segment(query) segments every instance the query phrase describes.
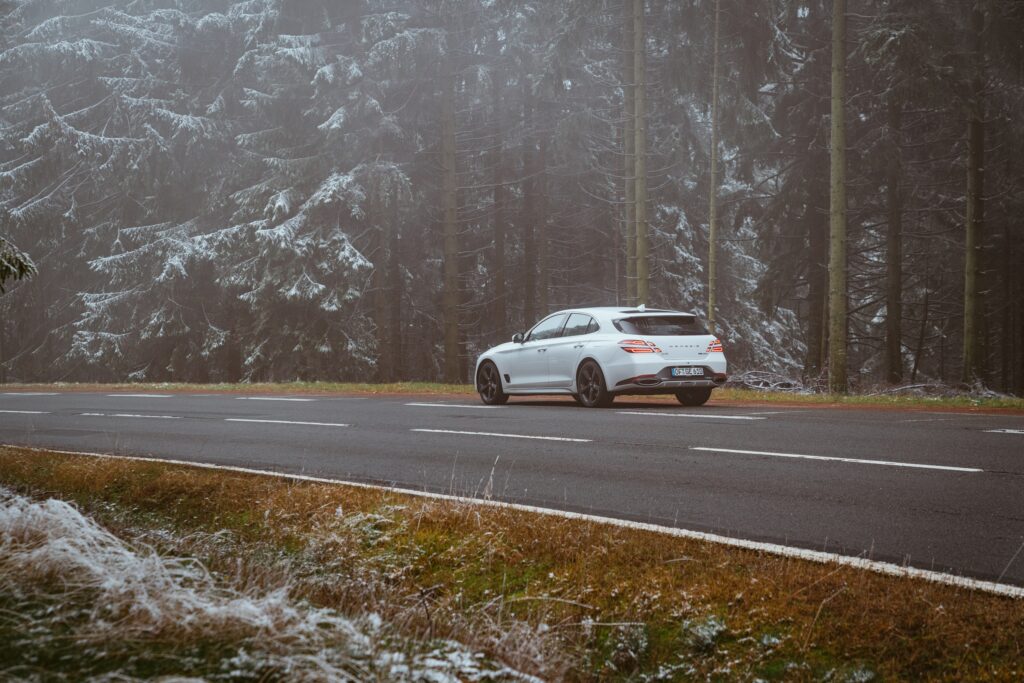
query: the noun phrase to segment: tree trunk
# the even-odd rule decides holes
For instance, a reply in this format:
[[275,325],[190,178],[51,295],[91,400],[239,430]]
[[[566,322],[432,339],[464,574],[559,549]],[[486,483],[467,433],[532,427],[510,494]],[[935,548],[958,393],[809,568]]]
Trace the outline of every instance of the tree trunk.
[[969,383],[982,380],[984,375],[982,357],[980,351],[979,328],[980,300],[978,288],[978,278],[981,254],[984,213],[983,187],[984,145],[984,103],[983,42],[984,14],[979,1],[971,11],[971,21],[973,36],[973,51],[974,73],[971,86],[972,90],[968,116],[967,145],[968,145],[964,285],[963,362],[963,381]]
[[538,179],[532,176],[535,171],[534,104],[532,90],[528,78],[524,76],[524,152],[523,167],[527,178],[525,186],[522,216],[523,246],[523,260],[522,273],[524,326],[528,328],[535,322],[536,267],[537,259],[534,226],[535,215],[533,211],[536,201]]
[[376,333],[377,358],[376,379],[380,382],[388,382],[391,375],[388,333],[388,303],[387,280],[389,233],[388,219],[383,215],[383,202],[380,196],[381,189],[371,175],[371,181],[375,186],[369,187],[369,203],[367,215],[370,224],[370,244],[368,255],[373,265],[371,277],[371,286],[373,306],[373,317]]
[[550,266],[550,249],[551,245],[548,232],[547,188],[545,182],[548,140],[545,134],[541,134],[538,143],[537,166],[535,174],[536,182],[540,188],[536,195],[538,222],[540,233],[537,237],[539,254],[538,261],[538,269],[539,309],[540,316],[546,316],[550,311],[550,289],[551,285]]
[[495,76],[493,83],[494,135],[493,174],[493,201],[494,205],[493,246],[494,314],[496,338],[503,340],[508,336],[505,239],[506,235],[505,216],[505,192],[503,166],[503,133],[501,117],[501,93],[505,83],[504,75],[500,70]]
[[623,141],[624,157],[624,238],[626,246],[626,306],[633,306],[636,302],[636,250],[637,242],[635,212],[635,143],[635,70],[633,0],[624,0],[624,47],[623,52],[625,60],[623,75],[624,89],[624,107],[623,111],[624,125]]
[[442,133],[443,215],[444,289],[443,293],[444,333],[444,380],[449,383],[456,383],[461,379],[459,375],[459,326],[458,311],[459,293],[458,260],[457,187],[455,133],[455,77],[450,71],[442,97]]
[[389,327],[388,331],[389,345],[388,381],[405,380],[402,360],[402,306],[403,288],[401,270],[400,237],[400,213],[397,195],[394,200],[393,218],[389,233],[390,233],[388,261],[388,291]]
[[637,298],[637,304],[648,304],[649,284],[648,229],[646,211],[647,190],[646,155],[646,120],[645,103],[646,73],[644,15],[644,0],[634,0],[634,42],[635,124],[635,197]]
[[900,133],[901,119],[901,104],[893,99],[888,105],[890,142],[890,155],[887,172],[887,196],[888,212],[887,245],[886,348],[887,379],[891,384],[899,384],[903,378],[902,343],[902,208]]
[[708,298],[707,302],[708,318],[708,328],[711,334],[715,334],[717,291],[717,240],[718,218],[717,214],[718,170],[718,162],[719,152],[718,148],[719,128],[718,108],[719,88],[719,60],[720,22],[721,0],[715,0],[712,82],[709,201],[708,272]]
[[809,165],[809,173],[806,211],[804,218],[807,241],[807,260],[806,275],[808,290],[807,355],[805,361],[805,372],[808,378],[817,378],[825,368],[827,354],[828,300],[828,227],[824,220],[827,189],[825,182],[825,158],[823,154],[815,154]]
[[846,0],[833,0],[833,9],[831,117],[830,230],[829,283],[829,390],[833,393],[846,393],[848,389],[847,374],[847,322],[846,243],[845,119],[844,114],[845,88],[845,68]]

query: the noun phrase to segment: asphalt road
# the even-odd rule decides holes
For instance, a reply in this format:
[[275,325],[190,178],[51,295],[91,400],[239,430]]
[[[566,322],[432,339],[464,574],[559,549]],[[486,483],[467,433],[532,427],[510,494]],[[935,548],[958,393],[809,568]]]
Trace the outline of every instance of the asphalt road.
[[515,399],[505,407],[485,407],[473,398],[243,396],[190,394],[0,393],[0,443],[69,450],[144,455],[258,468],[464,495],[491,495],[496,499],[622,518],[892,562],[1024,586],[1024,415],[791,407],[725,407],[712,404],[699,408],[618,400],[610,410],[587,410],[568,402]]

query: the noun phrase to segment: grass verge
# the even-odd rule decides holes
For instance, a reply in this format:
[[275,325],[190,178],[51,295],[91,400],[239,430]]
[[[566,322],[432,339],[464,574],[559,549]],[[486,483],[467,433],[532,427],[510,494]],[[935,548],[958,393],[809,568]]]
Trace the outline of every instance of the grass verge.
[[[791,679],[1020,680],[1024,673],[1024,602],[961,589],[587,522],[371,490],[161,464],[0,448],[0,483],[38,500],[50,496],[73,502],[120,537],[199,560],[218,581],[270,592],[285,585],[291,598],[358,619],[374,612],[399,636],[427,641],[456,641],[514,669],[547,678],[568,680]],[[11,598],[0,583],[0,606],[10,611]],[[145,647],[146,632],[136,636]]]

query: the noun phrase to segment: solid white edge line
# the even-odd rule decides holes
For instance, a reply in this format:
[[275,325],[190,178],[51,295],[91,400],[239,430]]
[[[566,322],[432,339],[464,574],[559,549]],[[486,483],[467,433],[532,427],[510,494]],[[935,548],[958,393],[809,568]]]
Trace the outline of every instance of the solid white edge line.
[[174,395],[162,394],[107,394],[108,397],[127,398],[172,398]]
[[462,435],[487,436],[496,437],[545,440],[567,442],[589,443],[593,440],[587,439],[563,437],[524,435],[501,433],[452,430],[439,429],[417,428],[409,431],[417,432],[436,433]]
[[307,482],[346,486],[501,509],[512,510],[583,521],[711,543],[825,564],[836,564],[896,577],[918,579],[949,586],[981,591],[1017,599],[1024,599],[1024,587],[977,579],[874,560],[757,541],[734,538],[710,533],[522,504],[435,493],[411,489],[241,467],[161,458],[41,449],[7,444],[1,444],[7,447],[42,453],[52,452],[60,454],[167,464],[233,472]]
[[994,433],[1017,434],[1024,434],[1024,430],[1014,429],[995,429],[991,430],[983,430],[987,433]]
[[47,411],[34,411],[12,410],[0,410],[0,414],[30,414],[37,415],[48,414],[52,414]]
[[878,460],[852,458],[833,456],[823,456],[747,450],[706,447],[690,447],[689,450],[724,453],[814,460],[843,462],[850,463],[901,467],[973,473],[981,473],[985,471],[978,468],[971,468]]
[[261,419],[228,418],[224,420],[230,422],[253,423],[282,424],[333,427],[347,427],[351,425],[340,423],[329,423],[281,420]]
[[405,406],[422,407],[462,408],[473,409],[495,409],[497,406],[462,404],[428,403],[420,403],[414,402],[404,404]]
[[313,402],[317,399],[311,398],[278,397],[236,397],[236,400],[274,401],[301,402]]
[[744,415],[746,416],[703,414],[675,413],[655,412],[633,411],[617,411],[618,414],[635,415],[648,415],[672,417],[699,418],[742,420],[765,420],[765,417]]

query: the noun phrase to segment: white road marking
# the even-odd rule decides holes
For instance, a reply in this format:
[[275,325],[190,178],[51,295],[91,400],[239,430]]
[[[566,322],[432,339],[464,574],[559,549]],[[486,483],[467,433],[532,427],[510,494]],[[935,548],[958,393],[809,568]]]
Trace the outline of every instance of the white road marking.
[[405,406],[424,407],[458,408],[479,409],[495,409],[497,406],[462,404],[434,403],[406,403]]
[[1024,587],[972,578],[859,557],[731,537],[679,528],[535,506],[436,493],[419,490],[286,473],[235,466],[170,459],[18,447],[26,450],[43,453],[53,452],[68,455],[155,463],[203,469],[227,471],[281,479],[342,486],[407,495],[435,500],[531,513],[552,517],[577,520],[718,544],[825,564],[835,564],[900,578],[919,579],[939,584],[985,592],[1024,600]]
[[174,395],[167,394],[108,394],[108,397],[127,398],[170,398]]
[[47,414],[51,414],[46,411],[33,411],[11,410],[0,410],[0,413],[7,414],[32,414],[36,415]]
[[159,419],[172,420],[184,419],[179,416],[151,415],[131,414],[115,414],[93,413],[81,413],[80,416],[106,417],[123,418]]
[[936,421],[949,421],[955,419],[950,417],[946,417],[944,418],[926,418],[910,419],[900,420],[900,422],[905,423],[935,422]]
[[763,417],[744,415],[743,416],[733,415],[697,414],[654,412],[630,411],[617,411],[619,414],[632,415],[677,417],[690,418],[724,419],[731,420],[763,420],[768,418]]
[[850,463],[939,470],[976,473],[984,472],[983,469],[923,464],[891,461],[837,457],[759,451],[704,447],[690,447],[690,450],[724,453],[752,455],[813,460],[845,462]]
[[2,395],[9,396],[56,396],[60,394],[54,392],[6,392]]
[[236,400],[272,401],[302,402],[313,402],[317,399],[309,398],[277,397],[236,397]]
[[749,413],[749,415],[764,415],[785,414],[796,413],[809,412],[806,410],[785,410],[783,411],[762,411]]
[[582,443],[591,442],[591,439],[527,435],[501,433],[432,429],[421,428],[419,429],[412,429],[409,431],[420,432],[462,435],[487,436],[496,437],[513,438],[567,442],[575,442]]
[[988,433],[994,433],[1017,434],[1024,434],[1024,430],[1016,429],[996,429],[992,430],[984,430]]
[[332,427],[347,427],[351,425],[343,423],[327,423],[299,421],[256,419],[229,418],[224,420],[230,422],[253,423],[282,424],[315,426]]

